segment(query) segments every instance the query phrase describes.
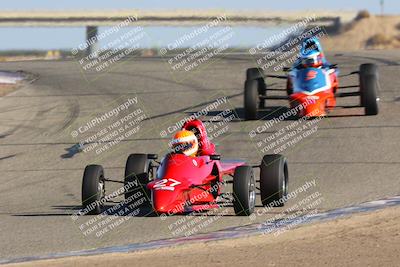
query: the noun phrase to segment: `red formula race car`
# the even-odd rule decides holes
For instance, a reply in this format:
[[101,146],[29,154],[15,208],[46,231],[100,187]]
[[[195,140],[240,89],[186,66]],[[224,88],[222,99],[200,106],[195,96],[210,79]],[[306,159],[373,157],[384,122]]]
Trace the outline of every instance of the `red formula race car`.
[[[373,64],[361,64],[359,70],[343,76],[359,74],[359,85],[343,86],[339,88],[338,71],[336,65],[323,66],[316,68],[312,67],[302,68],[285,68],[286,75],[265,75],[261,69],[257,68],[248,68],[246,74],[246,79],[244,87],[244,105],[245,119],[250,120],[257,119],[257,114],[260,109],[265,109],[266,99],[285,100],[289,100],[289,104],[291,108],[295,109],[297,116],[301,117],[305,116],[312,117],[324,116],[332,109],[336,106],[336,97],[343,97],[360,96],[360,107],[364,107],[366,115],[378,115],[378,100],[377,93],[378,81],[377,66]],[[266,77],[273,78],[286,79],[286,89],[269,88],[266,83]],[[286,90],[286,96],[274,95],[270,95],[271,91]],[[355,92],[337,92],[341,89],[354,87],[360,88]]]
[[[180,214],[195,211],[202,211],[220,207],[222,203],[232,202],[235,215],[250,215],[255,208],[256,196],[256,188],[260,190],[262,204],[267,205],[274,202],[274,206],[282,205],[288,192],[288,165],[285,157],[277,154],[265,155],[259,165],[252,166],[241,160],[221,160],[220,155],[210,154],[214,149],[209,150],[200,148],[203,152],[193,157],[177,153],[168,153],[159,162],[156,154],[131,154],[128,158],[126,163],[123,193],[125,200],[131,199],[138,192],[144,193],[148,202],[157,214]],[[102,165],[88,165],[84,171],[82,187],[82,202],[84,210],[90,214],[97,214],[101,213],[106,202],[111,199],[105,194],[105,182],[119,182],[105,177]],[[225,184],[233,183],[233,194],[223,192]],[[202,135],[199,144],[204,144],[206,132],[202,129],[197,129]],[[260,168],[260,177],[256,180],[253,172],[253,168]],[[259,187],[255,186],[259,181]],[[118,194],[112,194],[114,198]]]

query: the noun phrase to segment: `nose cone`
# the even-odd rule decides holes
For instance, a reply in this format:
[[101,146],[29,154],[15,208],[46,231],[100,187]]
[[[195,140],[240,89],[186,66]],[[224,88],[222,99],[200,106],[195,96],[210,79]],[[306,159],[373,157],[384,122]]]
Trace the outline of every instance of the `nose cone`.
[[158,213],[162,213],[175,214],[182,213],[184,210],[184,206],[182,202],[176,202],[168,204],[160,201],[154,201],[153,204],[154,211],[155,211]]
[[325,108],[325,104],[321,101],[315,101],[317,102],[307,105],[306,108],[304,110],[304,115],[302,116],[312,117],[326,116]]
[[305,96],[301,95],[300,98],[298,95],[297,97],[292,99],[291,104],[292,108],[294,108],[297,110],[297,114],[300,118],[305,116],[310,117],[314,117],[325,116],[326,112],[325,101],[321,99],[317,98],[313,99],[310,99],[309,96]]
[[182,213],[184,210],[185,204],[182,198],[175,192],[171,191],[160,190],[156,190],[154,191],[153,192],[153,209],[158,213],[166,213],[171,214]]
[[167,206],[169,205],[164,205],[160,203],[155,202],[153,205],[154,210],[159,213],[169,213],[167,212],[171,209]]

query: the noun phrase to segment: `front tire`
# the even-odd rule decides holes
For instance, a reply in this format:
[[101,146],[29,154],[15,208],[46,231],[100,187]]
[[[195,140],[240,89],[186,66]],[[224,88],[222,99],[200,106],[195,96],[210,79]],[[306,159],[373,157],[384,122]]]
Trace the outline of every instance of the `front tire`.
[[89,165],[85,167],[82,184],[82,203],[83,209],[88,209],[87,214],[95,215],[100,214],[102,210],[102,206],[101,201],[105,195],[105,189],[104,184],[105,180],[103,167],[100,165]]
[[234,200],[233,204],[234,210],[236,215],[243,216],[247,216],[251,215],[254,211],[255,205],[255,198],[256,194],[255,189],[255,180],[253,171],[252,167],[248,166],[240,166],[235,169],[233,180],[233,188]]
[[289,76],[287,79],[286,86],[286,90],[287,96],[289,96],[293,94],[293,88],[292,81],[291,83]]
[[377,76],[378,74],[377,65],[370,63],[360,64],[360,74],[365,75],[373,75]]
[[378,113],[377,89],[378,83],[378,77],[377,66],[374,64],[361,64],[360,67],[360,100],[361,104],[365,109],[365,115],[377,115]]
[[[265,82],[263,70],[260,68],[250,68],[246,70],[246,80],[257,80],[258,82],[257,86],[259,95],[266,95],[267,87]],[[262,104],[263,104],[263,102],[259,103]]]
[[264,156],[260,166],[260,180],[261,202],[265,206],[272,203],[279,207],[284,206],[285,198],[288,192],[288,183],[289,181],[287,159],[283,156],[278,154],[273,154],[271,155],[266,155]]
[[364,77],[364,85],[362,89],[363,90],[362,95],[363,93],[363,101],[364,101],[363,105],[365,109],[365,115],[377,115],[379,110],[378,111],[377,90],[377,83],[376,76],[371,75],[367,75],[369,76]]
[[263,78],[263,70],[259,68],[248,68],[246,71],[246,80],[252,80],[256,79]]

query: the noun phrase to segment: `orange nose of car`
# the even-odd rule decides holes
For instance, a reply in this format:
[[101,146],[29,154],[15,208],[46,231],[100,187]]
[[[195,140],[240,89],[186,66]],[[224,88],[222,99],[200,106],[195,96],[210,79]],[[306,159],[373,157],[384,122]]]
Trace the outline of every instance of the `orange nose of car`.
[[307,117],[314,117],[325,116],[326,114],[326,99],[325,95],[314,95],[310,96],[305,94],[299,93],[292,95],[291,106],[291,108],[293,108],[297,110],[297,115],[300,117],[306,116]]
[[310,104],[305,107],[303,116],[310,117],[326,116],[325,108],[325,104],[324,103],[320,101],[316,101],[315,103]]

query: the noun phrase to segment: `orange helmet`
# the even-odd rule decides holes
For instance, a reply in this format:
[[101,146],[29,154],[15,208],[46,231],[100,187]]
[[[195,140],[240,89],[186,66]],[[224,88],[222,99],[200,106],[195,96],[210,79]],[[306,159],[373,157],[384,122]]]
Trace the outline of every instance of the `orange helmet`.
[[186,155],[187,156],[196,156],[199,147],[197,138],[193,132],[191,131],[185,130],[181,130],[176,133],[173,140],[172,141],[172,148],[173,152],[178,153],[182,153]]

